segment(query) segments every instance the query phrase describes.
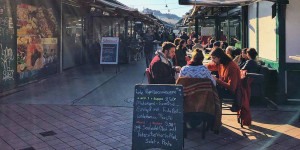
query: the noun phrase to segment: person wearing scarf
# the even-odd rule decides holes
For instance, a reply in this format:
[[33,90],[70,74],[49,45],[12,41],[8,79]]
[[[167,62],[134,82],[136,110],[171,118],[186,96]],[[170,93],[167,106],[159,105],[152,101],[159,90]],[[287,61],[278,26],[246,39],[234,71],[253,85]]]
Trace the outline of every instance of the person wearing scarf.
[[175,73],[176,71],[179,72],[181,68],[178,66],[172,66],[170,59],[172,59],[174,57],[175,53],[175,47],[176,47],[173,43],[169,42],[164,42],[162,46],[162,50],[158,50],[156,53],[156,55],[153,59],[150,64],[150,73],[152,77],[153,81],[153,84],[175,84]]

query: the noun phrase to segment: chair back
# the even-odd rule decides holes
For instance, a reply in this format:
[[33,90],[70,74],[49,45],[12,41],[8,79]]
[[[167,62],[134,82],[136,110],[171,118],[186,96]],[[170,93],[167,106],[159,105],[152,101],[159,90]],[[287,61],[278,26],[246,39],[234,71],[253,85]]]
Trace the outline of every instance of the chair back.
[[147,76],[148,80],[148,84],[152,84],[153,83],[153,79],[149,68],[146,68],[145,72]]

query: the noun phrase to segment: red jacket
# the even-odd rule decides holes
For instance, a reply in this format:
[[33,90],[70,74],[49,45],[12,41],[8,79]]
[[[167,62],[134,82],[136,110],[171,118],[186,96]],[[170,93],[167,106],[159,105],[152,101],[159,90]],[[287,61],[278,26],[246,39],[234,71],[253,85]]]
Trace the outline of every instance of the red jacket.
[[241,105],[240,109],[241,108],[239,112],[239,116],[238,117],[242,119],[242,120],[241,124],[243,125],[250,126],[251,124],[252,119],[250,110],[250,106],[249,102],[251,97],[251,87],[252,79],[250,78],[245,78],[241,79],[240,90],[241,88]]
[[241,79],[240,76],[240,69],[237,64],[233,61],[232,61],[225,65],[221,64],[217,65],[214,63],[206,65],[209,70],[212,71],[218,71],[219,75],[219,79],[215,81],[218,83],[216,84],[218,84],[225,88],[230,90],[233,93],[231,94],[235,94],[237,88],[239,84]]

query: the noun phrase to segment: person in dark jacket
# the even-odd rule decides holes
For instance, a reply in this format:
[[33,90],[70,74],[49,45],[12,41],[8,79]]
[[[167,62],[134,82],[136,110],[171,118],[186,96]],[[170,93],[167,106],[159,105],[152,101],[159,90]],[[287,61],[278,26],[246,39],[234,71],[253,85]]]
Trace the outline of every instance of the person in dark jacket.
[[152,77],[153,84],[175,84],[175,72],[179,72],[181,68],[182,67],[176,66],[177,67],[171,65],[170,59],[171,59],[174,57],[175,53],[175,46],[173,43],[169,42],[164,42],[162,46],[162,50],[158,50],[156,53],[156,55],[151,62],[150,67],[150,73]]
[[176,66],[178,66],[182,67],[186,65],[187,64],[186,57],[187,56],[186,52],[187,50],[186,45],[186,41],[184,39],[180,39],[182,40],[180,41],[178,46],[177,47],[176,52],[175,50],[175,55],[174,59],[176,59],[172,62],[175,62]]
[[258,73],[259,69],[259,65],[257,63],[255,59],[256,59],[256,57],[258,54],[254,48],[249,48],[247,51],[247,56],[249,60],[248,59],[242,69],[243,70],[247,70],[248,73]]
[[183,32],[183,33],[180,37],[180,38],[185,40],[186,42],[189,38],[186,33],[187,32]]
[[187,42],[187,49],[192,50],[192,49],[194,45],[192,40],[190,39],[188,39]]
[[149,66],[152,59],[154,47],[154,42],[153,44],[154,38],[154,36],[151,29],[148,29],[146,34],[145,34],[143,38],[144,42],[144,51],[146,62],[146,67],[148,67]]

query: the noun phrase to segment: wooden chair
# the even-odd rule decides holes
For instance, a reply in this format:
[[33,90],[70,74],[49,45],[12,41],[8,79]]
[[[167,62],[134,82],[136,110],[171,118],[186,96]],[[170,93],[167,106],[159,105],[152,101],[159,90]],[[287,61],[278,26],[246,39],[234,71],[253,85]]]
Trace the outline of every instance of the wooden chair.
[[152,84],[153,82],[152,83],[153,79],[151,75],[150,69],[148,68],[146,68],[145,73],[147,76],[148,80],[148,84]]
[[[195,123],[194,127],[202,123],[202,137],[204,140],[206,131],[210,129],[213,129],[214,125],[217,125],[218,127],[221,126],[221,115],[219,103],[215,98],[219,99],[218,98],[216,90],[210,79],[192,78],[191,78],[182,77],[177,80],[177,84],[181,84],[184,88],[184,112],[185,110],[184,117],[184,136],[186,139],[187,135],[187,128],[186,123],[191,121]],[[215,118],[217,110],[219,110],[219,116],[219,120]],[[217,133],[219,132],[214,132]]]

